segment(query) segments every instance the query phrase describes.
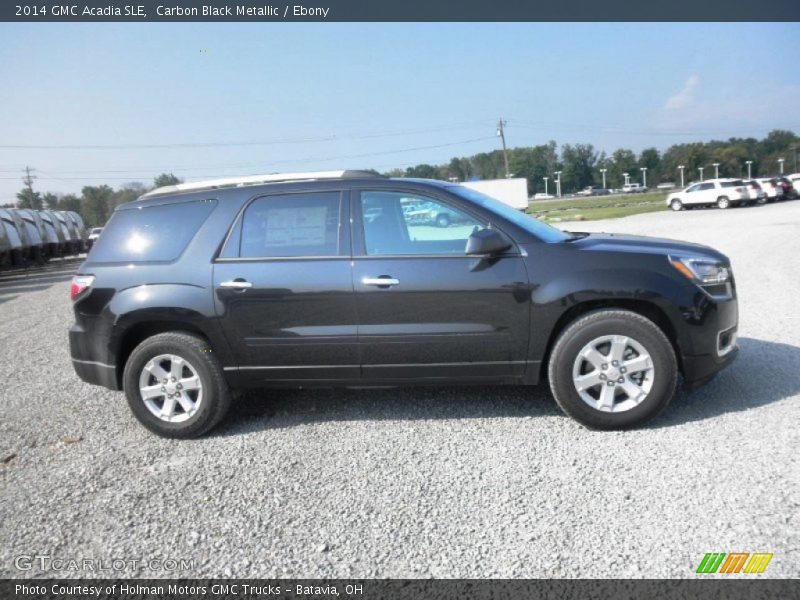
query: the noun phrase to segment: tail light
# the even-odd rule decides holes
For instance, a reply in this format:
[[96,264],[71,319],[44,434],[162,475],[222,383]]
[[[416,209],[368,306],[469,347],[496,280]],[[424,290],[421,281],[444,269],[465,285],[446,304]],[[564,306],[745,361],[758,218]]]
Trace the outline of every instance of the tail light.
[[71,283],[70,296],[71,301],[74,301],[86,292],[93,284],[95,277],[90,275],[91,276],[74,276]]

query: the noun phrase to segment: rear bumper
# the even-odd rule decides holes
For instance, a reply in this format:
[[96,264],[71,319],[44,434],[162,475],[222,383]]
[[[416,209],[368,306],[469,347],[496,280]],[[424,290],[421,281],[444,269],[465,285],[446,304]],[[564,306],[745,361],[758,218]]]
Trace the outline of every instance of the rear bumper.
[[113,390],[121,390],[118,382],[116,365],[111,363],[107,356],[102,356],[94,350],[84,329],[79,324],[74,324],[69,331],[70,352],[73,367],[78,377],[89,384],[100,385]]

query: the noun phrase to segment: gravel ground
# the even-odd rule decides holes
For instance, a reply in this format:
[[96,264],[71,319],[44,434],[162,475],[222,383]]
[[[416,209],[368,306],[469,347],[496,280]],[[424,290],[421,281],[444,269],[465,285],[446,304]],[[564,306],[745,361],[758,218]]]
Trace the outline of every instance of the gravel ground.
[[796,309],[800,291],[800,201],[756,208],[649,214],[605,222],[560,224],[575,230],[630,232],[678,238],[714,245],[732,258],[740,292],[742,350],[737,363],[706,387],[690,394],[679,392],[671,406],[648,428],[629,432],[590,432],[558,412],[546,388],[509,387],[335,391],[286,391],[257,393],[236,404],[223,425],[207,438],[181,443],[149,435],[130,415],[122,395],[84,384],[71,371],[66,334],[72,316],[68,298],[68,266],[24,279],[17,276],[0,278],[0,398],[4,410],[0,428],[0,576],[77,576],[81,573],[15,569],[17,555],[41,554],[64,559],[193,559],[193,571],[128,569],[124,575],[153,576],[352,577],[690,577],[705,552],[764,551],[775,555],[764,576],[800,577],[798,433],[800,389],[800,323]]

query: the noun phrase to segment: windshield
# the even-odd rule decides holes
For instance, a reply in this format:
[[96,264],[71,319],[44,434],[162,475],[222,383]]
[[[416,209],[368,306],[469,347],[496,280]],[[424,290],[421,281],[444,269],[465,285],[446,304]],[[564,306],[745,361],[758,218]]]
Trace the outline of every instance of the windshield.
[[496,214],[520,227],[545,242],[550,243],[562,242],[568,240],[570,236],[564,232],[540,221],[530,216],[525,213],[480,192],[458,185],[447,186],[448,190]]

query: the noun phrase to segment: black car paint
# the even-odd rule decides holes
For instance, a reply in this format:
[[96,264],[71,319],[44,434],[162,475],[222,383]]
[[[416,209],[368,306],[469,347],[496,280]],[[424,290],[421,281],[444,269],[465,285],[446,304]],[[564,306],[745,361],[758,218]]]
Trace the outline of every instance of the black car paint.
[[[697,256],[729,264],[725,256],[707,246],[642,237],[595,234],[548,244],[515,224],[456,195],[442,182],[376,179],[284,183],[180,194],[135,201],[117,210],[215,198],[219,202],[180,257],[170,263],[109,264],[93,262],[91,251],[78,273],[97,277],[88,294],[75,302],[76,323],[69,332],[73,364],[81,379],[119,390],[126,356],[149,333],[171,330],[189,330],[203,335],[222,365],[231,386],[377,385],[442,382],[538,383],[554,337],[573,316],[593,307],[618,306],[643,312],[660,324],[672,341],[687,385],[702,383],[732,361],[735,351],[718,358],[716,348],[718,331],[736,326],[738,319],[735,284],[731,282],[727,296],[713,296],[678,273],[667,257]],[[443,201],[490,224],[515,243],[500,256],[366,256],[359,211],[354,209],[361,189],[416,192]],[[342,193],[339,256],[259,259],[221,258],[222,248],[245,206],[257,197],[312,190]],[[363,277],[393,276],[402,282],[396,287],[366,287],[360,282]],[[246,291],[218,288],[220,281],[244,277],[254,285]]]

